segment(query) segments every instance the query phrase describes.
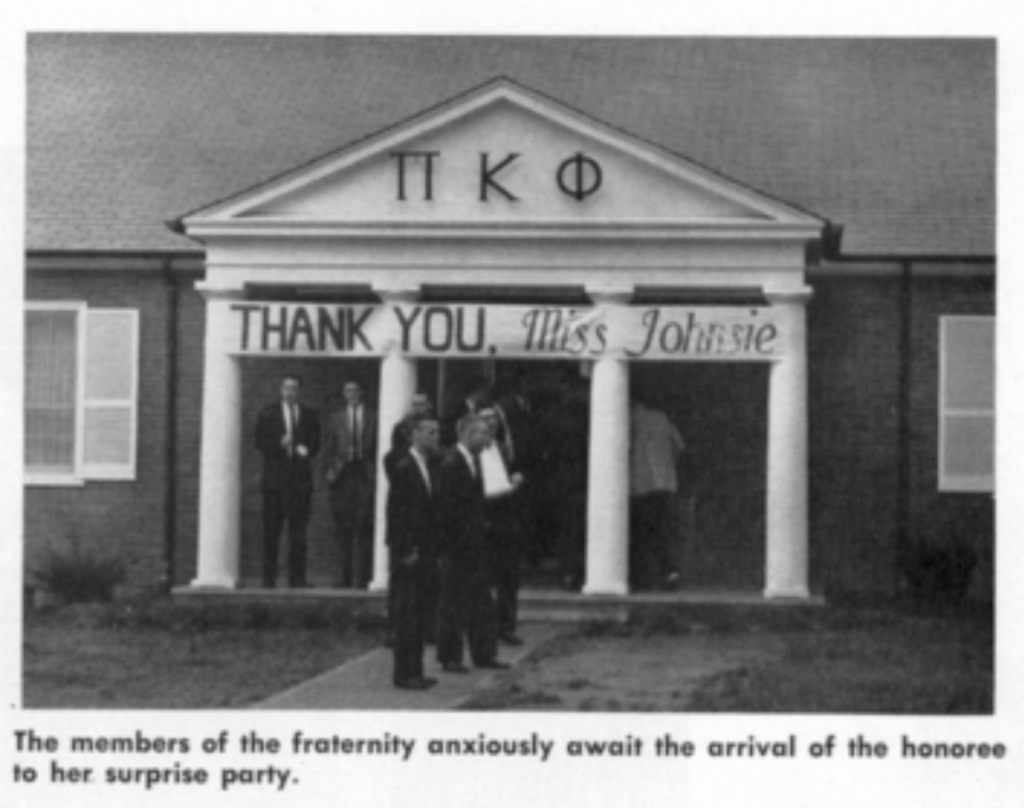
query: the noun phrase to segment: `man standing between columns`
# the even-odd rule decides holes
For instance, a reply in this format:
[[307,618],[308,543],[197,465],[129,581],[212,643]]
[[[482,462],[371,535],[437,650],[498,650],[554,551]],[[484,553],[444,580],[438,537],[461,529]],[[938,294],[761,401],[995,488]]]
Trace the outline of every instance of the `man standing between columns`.
[[300,379],[290,375],[281,380],[280,401],[265,407],[258,415],[256,429],[256,445],[263,457],[262,477],[264,542],[262,585],[267,588],[275,587],[277,576],[278,539],[285,522],[288,523],[289,540],[288,563],[290,587],[306,587],[306,534],[313,486],[310,460],[317,454],[320,443],[320,424],[316,411],[298,402]]
[[491,435],[483,419],[475,415],[465,415],[457,425],[458,443],[441,462],[437,476],[436,512],[439,524],[441,580],[437,658],[446,673],[465,673],[468,669],[463,665],[464,637],[468,640],[470,657],[475,666],[480,668],[503,669],[509,666],[497,660],[495,606],[491,590],[491,568],[488,553],[488,526],[484,508],[485,502],[483,476],[479,456]]
[[424,691],[437,681],[423,675],[424,640],[436,615],[429,601],[437,558],[438,528],[434,504],[436,484],[431,466],[438,448],[439,426],[433,415],[419,414],[409,418],[411,446],[395,464],[387,502],[387,541],[390,557],[390,593],[389,616],[393,633],[394,661],[393,681],[396,687]]
[[373,516],[377,426],[375,414],[364,405],[362,386],[357,382],[348,380],[343,389],[345,405],[331,415],[327,428],[323,459],[331,509],[338,536],[342,568],[341,583],[343,587],[365,588],[370,579],[372,568]]

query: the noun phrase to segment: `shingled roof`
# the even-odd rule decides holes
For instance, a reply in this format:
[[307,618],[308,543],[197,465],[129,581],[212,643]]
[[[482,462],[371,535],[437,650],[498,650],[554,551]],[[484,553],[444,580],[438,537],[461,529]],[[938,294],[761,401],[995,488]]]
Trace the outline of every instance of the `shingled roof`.
[[41,34],[28,37],[28,246],[29,250],[196,251],[199,245],[166,229],[165,222],[293,168],[502,75],[793,205],[812,211],[844,227],[844,254],[987,256],[995,254],[995,44],[988,40],[634,39]]

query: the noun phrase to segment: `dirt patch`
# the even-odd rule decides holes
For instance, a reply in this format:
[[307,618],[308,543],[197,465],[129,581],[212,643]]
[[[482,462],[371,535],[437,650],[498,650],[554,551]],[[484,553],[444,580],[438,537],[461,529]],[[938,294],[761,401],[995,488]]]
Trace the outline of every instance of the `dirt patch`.
[[576,711],[685,711],[701,683],[711,677],[730,671],[737,671],[768,662],[782,653],[782,643],[777,637],[700,634],[677,636],[594,637],[571,637],[558,640],[525,663],[497,689],[474,699],[465,709]]

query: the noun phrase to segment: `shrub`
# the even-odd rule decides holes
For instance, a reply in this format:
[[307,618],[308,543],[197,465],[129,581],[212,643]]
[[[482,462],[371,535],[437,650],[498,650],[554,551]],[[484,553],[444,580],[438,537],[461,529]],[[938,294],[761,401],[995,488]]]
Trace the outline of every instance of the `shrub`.
[[971,574],[978,561],[976,552],[971,548],[962,544],[957,544],[950,547],[938,547],[919,546],[905,557],[902,564],[902,570],[912,594],[919,599],[932,601],[937,600],[960,601],[966,594],[969,586]]
[[75,543],[68,549],[57,549],[50,547],[39,566],[34,571],[34,578],[43,589],[64,602],[106,602],[112,599],[115,586],[123,582],[127,576],[123,559],[85,550]]

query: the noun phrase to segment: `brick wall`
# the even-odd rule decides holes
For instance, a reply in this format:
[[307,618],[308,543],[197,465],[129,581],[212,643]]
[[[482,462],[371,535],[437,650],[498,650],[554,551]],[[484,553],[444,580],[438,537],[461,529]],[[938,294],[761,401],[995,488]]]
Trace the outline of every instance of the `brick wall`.
[[808,309],[810,443],[810,504],[812,583],[826,592],[849,591],[881,593],[891,591],[895,582],[899,490],[900,314],[900,290],[897,274],[865,277],[847,273],[824,279],[821,274],[814,279],[814,294]]
[[[867,276],[848,263],[831,279],[824,270],[814,276],[815,295],[809,310],[811,441],[811,514],[813,578],[828,592],[895,594],[905,585],[899,569],[900,554],[920,543],[941,547],[965,527],[982,559],[972,585],[976,596],[991,595],[994,526],[992,500],[988,495],[939,493],[938,488],[938,421],[939,317],[945,314],[993,314],[995,303],[993,284],[984,267],[932,266],[918,262],[912,265],[912,282],[907,300],[901,303],[900,267],[873,264]],[[901,469],[901,451],[906,451],[906,465]],[[900,392],[906,383],[905,402]]]
[[177,358],[178,363],[176,398],[177,405],[175,462],[176,470],[176,510],[174,524],[173,584],[186,585],[195,577],[198,529],[200,448],[201,444],[203,380],[203,358],[205,327],[205,302],[201,294],[188,283],[180,288],[178,297]]
[[118,553],[129,566],[129,585],[147,588],[161,586],[165,572],[165,519],[167,511],[167,363],[168,289],[164,276],[158,272],[85,270],[29,272],[26,283],[26,299],[83,301],[91,307],[130,308],[139,310],[140,346],[137,453],[137,473],[135,481],[89,481],[80,487],[25,486],[25,549],[26,583],[31,584],[31,572],[50,547],[58,549],[77,542],[82,549]]
[[[941,274],[918,277],[913,286],[911,321],[913,368],[910,402],[910,436],[911,450],[909,507],[913,541],[935,547],[942,547],[959,538],[969,541],[978,553],[980,562],[972,585],[978,594],[990,595],[993,587],[994,539],[994,501],[989,494],[939,492],[938,486],[939,380],[939,321],[943,315],[990,315],[995,313],[994,279],[990,276],[967,276]],[[918,263],[913,271],[923,273],[932,268]],[[944,267],[947,271],[958,267]]]

